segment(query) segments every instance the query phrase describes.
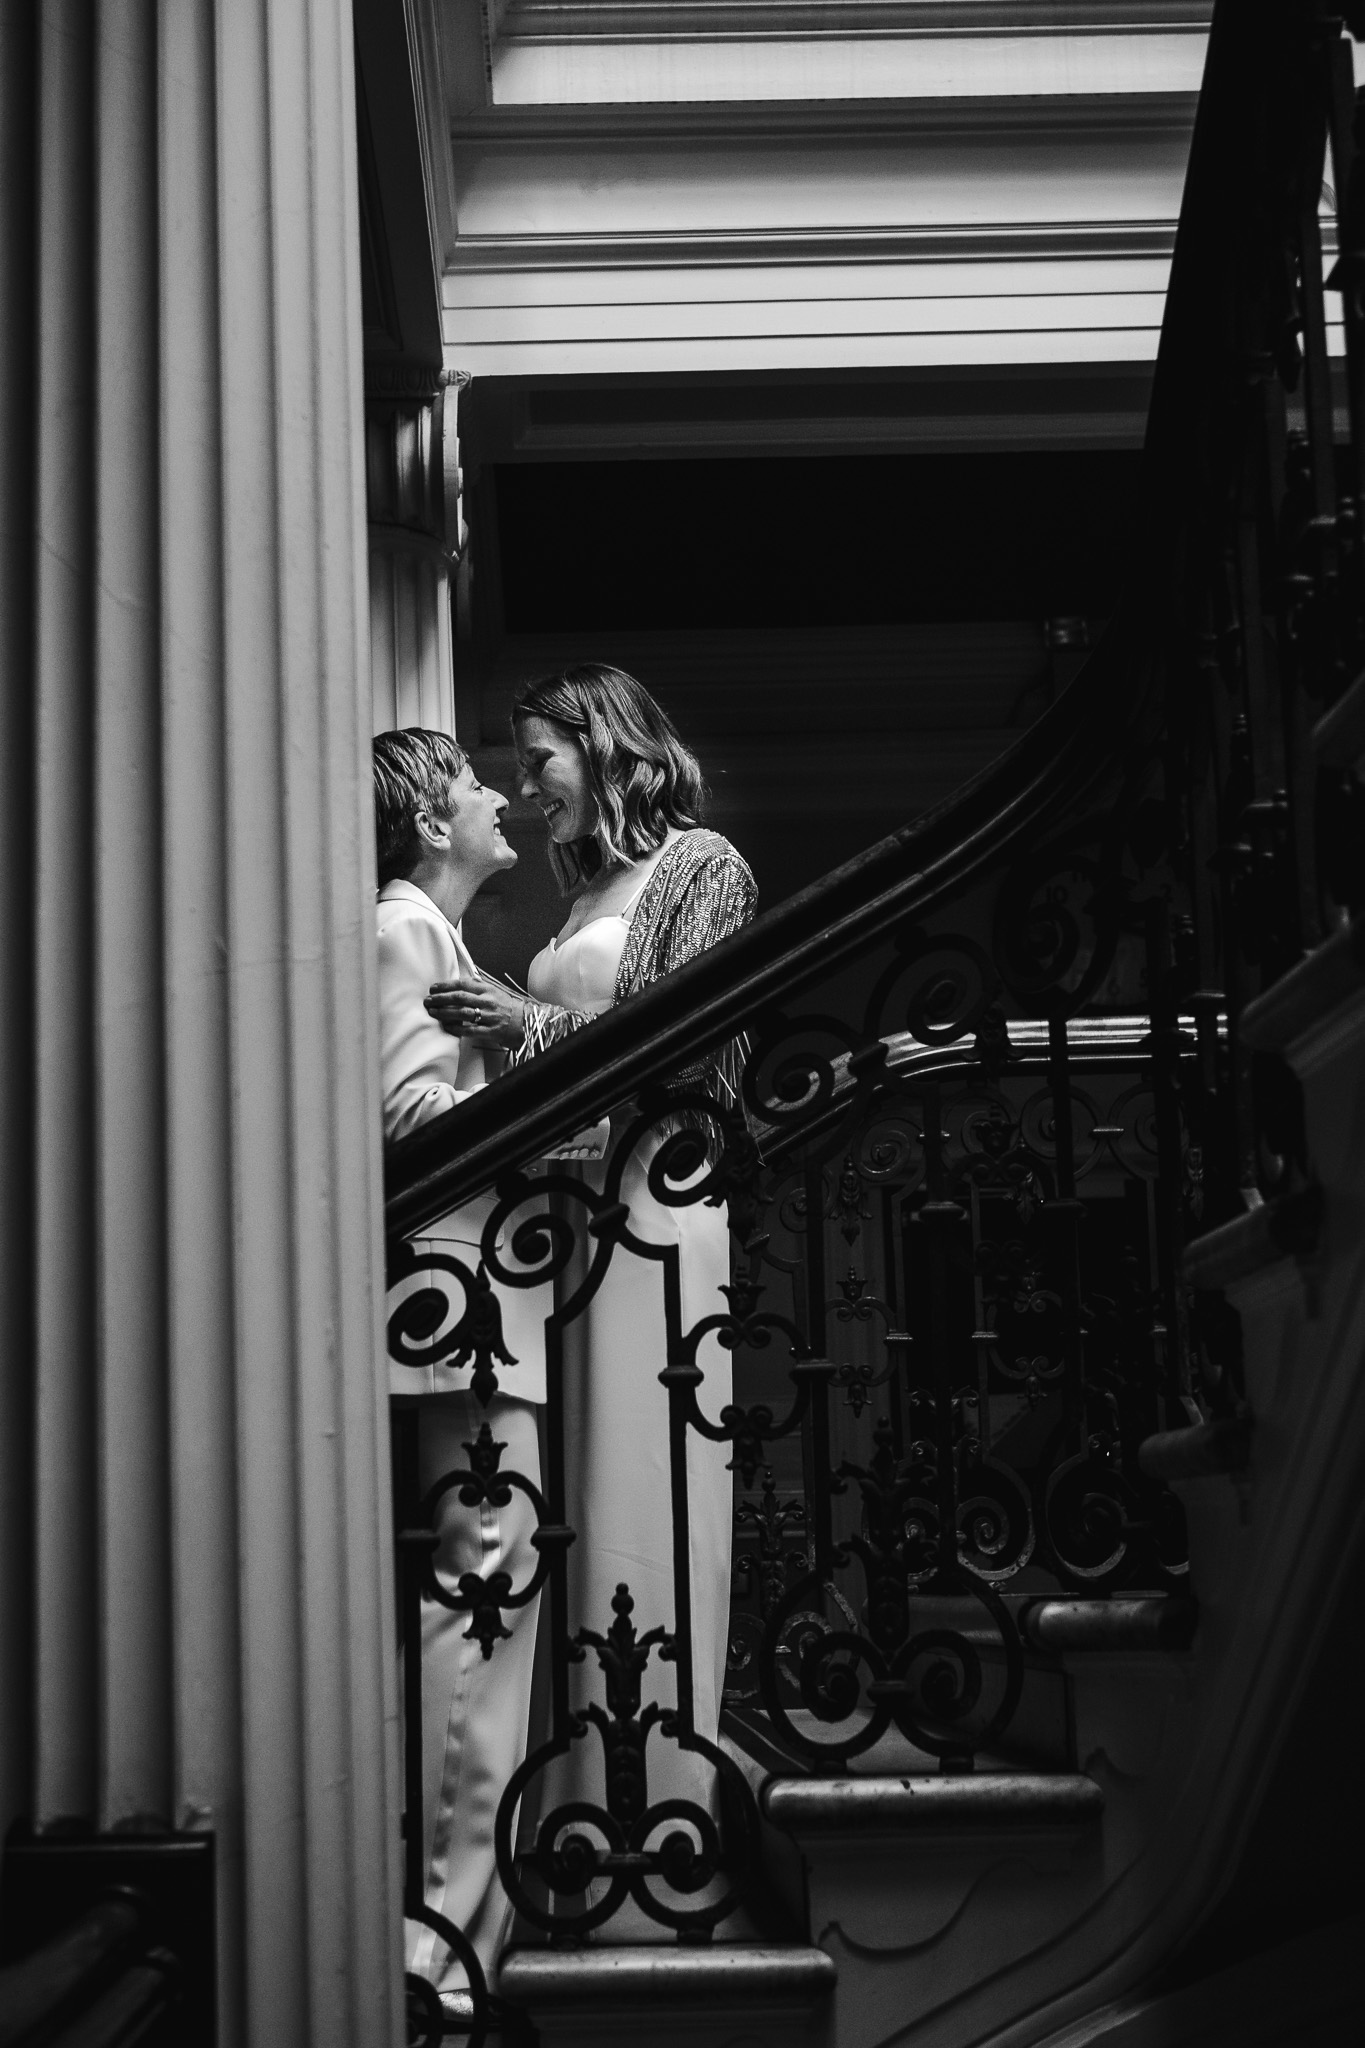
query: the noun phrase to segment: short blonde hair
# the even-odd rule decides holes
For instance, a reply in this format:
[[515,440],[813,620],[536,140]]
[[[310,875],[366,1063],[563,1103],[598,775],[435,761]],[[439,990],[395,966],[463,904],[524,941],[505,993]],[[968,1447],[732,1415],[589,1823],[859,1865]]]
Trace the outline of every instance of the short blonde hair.
[[449,815],[452,786],[467,764],[467,754],[448,734],[415,727],[381,733],[373,741],[373,760],[378,878],[381,887],[393,879],[407,879],[420,860],[422,849],[416,830],[416,816],[424,809],[440,817]]

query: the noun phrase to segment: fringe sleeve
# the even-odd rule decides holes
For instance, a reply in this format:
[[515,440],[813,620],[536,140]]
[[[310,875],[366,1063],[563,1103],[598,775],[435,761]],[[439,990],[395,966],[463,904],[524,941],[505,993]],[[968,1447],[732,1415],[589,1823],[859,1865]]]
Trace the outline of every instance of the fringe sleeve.
[[734,849],[723,844],[698,869],[681,894],[662,941],[657,973],[669,973],[751,922],[757,901],[756,886],[748,866]]
[[[659,973],[670,972],[746,926],[753,919],[758,893],[751,871],[738,853],[723,842],[687,883],[665,933],[659,953]],[[749,1049],[746,1037],[733,1038],[702,1061],[683,1070],[673,1078],[680,1087],[703,1087],[732,1107],[740,1098],[740,1085]]]
[[566,1038],[590,1021],[589,1015],[527,997],[524,1001],[524,1030],[521,1044],[508,1055],[508,1067],[518,1067],[524,1065],[537,1054]]

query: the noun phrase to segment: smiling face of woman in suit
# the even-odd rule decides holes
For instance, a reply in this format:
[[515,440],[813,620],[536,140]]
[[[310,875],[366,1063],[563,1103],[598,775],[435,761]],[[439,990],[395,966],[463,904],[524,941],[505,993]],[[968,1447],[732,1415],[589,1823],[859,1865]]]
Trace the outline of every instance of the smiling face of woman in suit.
[[553,720],[530,715],[517,721],[516,733],[519,773],[519,795],[538,806],[546,820],[553,841],[568,846],[589,837],[598,825],[598,805],[592,791],[586,757],[576,735]]
[[475,888],[497,871],[514,866],[519,856],[501,832],[501,818],[507,807],[509,798],[479,782],[468,762],[451,785],[447,819],[442,821],[449,836],[448,859]]

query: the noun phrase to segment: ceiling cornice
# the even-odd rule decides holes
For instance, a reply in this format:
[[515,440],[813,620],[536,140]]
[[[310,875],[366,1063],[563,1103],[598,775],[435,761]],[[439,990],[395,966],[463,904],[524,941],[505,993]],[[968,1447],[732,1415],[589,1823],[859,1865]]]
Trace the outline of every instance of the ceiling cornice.
[[433,159],[448,161],[448,150],[431,151],[431,103],[421,100],[410,38],[416,31],[405,9],[380,0],[355,0],[353,11],[356,59],[357,127],[362,214],[362,260],[368,292],[365,352],[440,371],[442,360],[440,281],[444,248],[435,213]]
[[499,21],[497,42],[617,42],[744,41],[895,38],[901,40],[970,35],[1134,34],[1206,31],[1213,12],[1209,0],[997,0],[512,0]]
[[466,236],[457,246],[450,270],[456,274],[588,269],[665,269],[786,265],[1012,261],[1031,260],[1170,258],[1177,225],[1173,219],[988,224],[945,228],[926,226],[743,231],[683,231],[650,234],[512,235]]
[[1026,133],[1064,135],[1101,132],[1105,135],[1167,133],[1187,136],[1192,130],[1198,94],[1181,92],[871,99],[505,105],[463,112],[451,124],[451,145],[510,148],[608,143],[734,144],[749,142],[867,141],[950,136],[977,141]]

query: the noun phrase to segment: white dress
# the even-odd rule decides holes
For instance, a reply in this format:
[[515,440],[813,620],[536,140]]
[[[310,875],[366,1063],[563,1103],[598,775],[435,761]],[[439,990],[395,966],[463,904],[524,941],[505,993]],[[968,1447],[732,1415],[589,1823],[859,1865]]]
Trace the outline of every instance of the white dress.
[[[674,1625],[668,1394],[658,1380],[667,1358],[662,1265],[618,1244],[600,1289],[586,1310],[565,1331],[565,1439],[567,1518],[578,1534],[569,1552],[571,1630],[585,1625],[604,1636],[613,1623],[612,1600],[619,1583],[629,1585],[637,1630]],[[695,1732],[715,1743],[727,1650],[733,1490],[729,1446],[687,1431]],[[725,1311],[730,1262],[727,1212],[702,1202],[676,1209],[659,1204],[646,1187],[648,1165],[661,1140],[648,1140],[628,1168],[621,1188],[636,1235],[678,1248],[684,1328]],[[611,1007],[634,899],[623,914],[601,917],[538,953],[529,970],[528,989],[533,998],[593,1016]],[[714,1771],[661,1736],[656,1726],[648,1741],[649,1800],[684,1797],[714,1811]],[[605,1800],[601,1743],[593,1731],[550,1768],[543,1809],[569,1799]],[[731,1357],[708,1333],[696,1359],[706,1376],[697,1396],[703,1412],[714,1421],[732,1397]],[[672,1708],[676,1699],[674,1665],[659,1663],[656,1650],[645,1675],[642,1698]],[[574,1708],[606,1697],[596,1655],[571,1671]],[[601,1190],[605,1165],[573,1167]]]

